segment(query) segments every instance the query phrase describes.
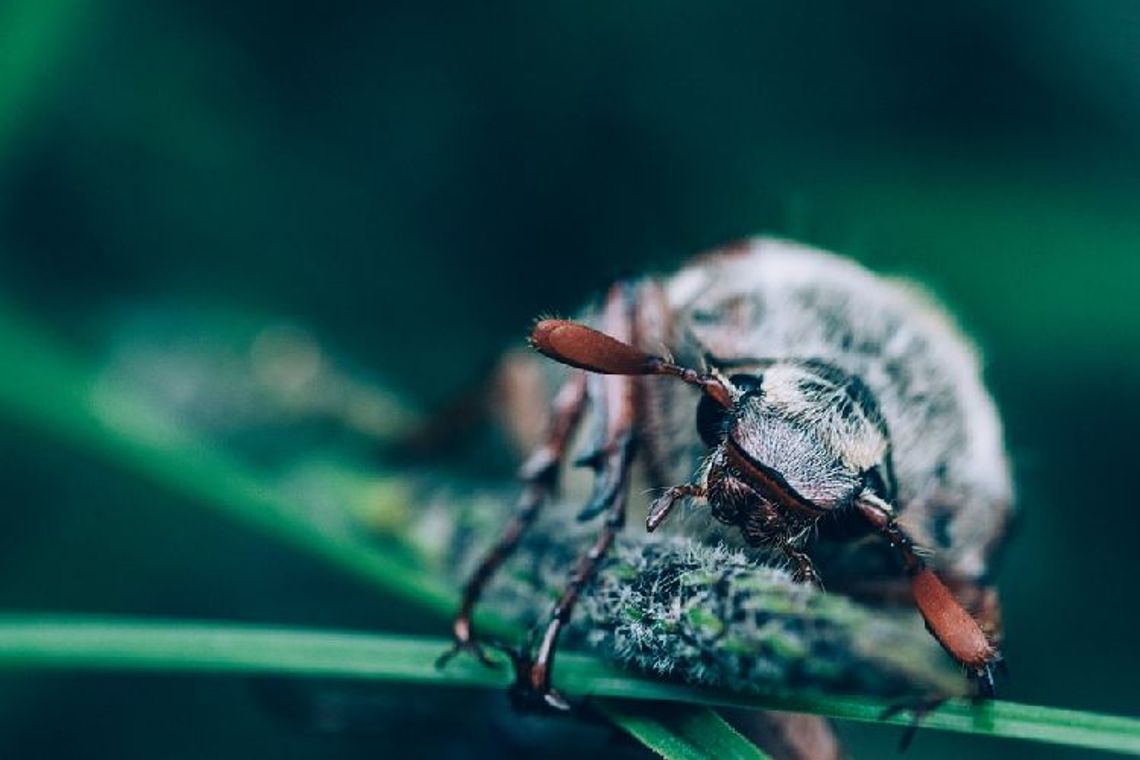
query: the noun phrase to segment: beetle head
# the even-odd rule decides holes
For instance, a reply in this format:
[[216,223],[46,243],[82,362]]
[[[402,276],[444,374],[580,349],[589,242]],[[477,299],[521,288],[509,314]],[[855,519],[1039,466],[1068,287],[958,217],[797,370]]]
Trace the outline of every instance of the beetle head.
[[[714,459],[724,463],[724,468],[710,468],[709,477],[738,477],[765,503],[781,510],[811,517],[850,504],[868,484],[876,491],[886,490],[889,477],[889,446],[885,428],[872,395],[859,380],[830,365],[813,361],[785,361],[768,364],[761,373],[732,375],[728,380],[736,390],[733,405],[727,409],[704,398],[698,406],[697,427],[704,441],[714,450]],[[715,494],[721,491],[713,485],[709,492]]]
[[890,472],[889,436],[873,395],[859,379],[824,361],[792,360],[769,363],[760,374],[741,374],[726,377],[714,369],[703,373],[649,354],[581,324],[562,320],[544,320],[535,325],[530,344],[543,354],[565,364],[601,374],[672,376],[701,389],[705,393],[697,409],[697,425],[702,438],[714,450],[710,462],[721,462],[721,467],[708,467],[706,489],[715,514],[730,522],[756,521],[759,513],[816,517],[852,503],[866,487],[889,502],[893,497],[893,477]]

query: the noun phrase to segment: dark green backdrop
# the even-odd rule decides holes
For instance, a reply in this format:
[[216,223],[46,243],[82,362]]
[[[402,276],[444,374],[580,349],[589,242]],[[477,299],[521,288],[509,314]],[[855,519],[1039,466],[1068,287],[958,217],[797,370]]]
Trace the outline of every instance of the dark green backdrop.
[[[428,407],[470,388],[540,310],[570,311],[617,272],[669,268],[701,248],[757,231],[778,232],[850,254],[874,267],[916,276],[947,300],[983,347],[1017,467],[1023,521],[1003,565],[1011,699],[1137,714],[1136,470],[1140,383],[1140,9],[1130,2],[946,3],[279,3],[5,0],[0,3],[0,292],[88,351],[98,351],[118,313],[139,305],[195,304],[281,315],[310,325],[340,353]],[[362,627],[407,627],[361,588],[66,450],[5,432],[0,436],[0,608],[148,613]],[[316,736],[264,714],[244,684],[216,678],[5,678],[0,684],[0,748],[59,757],[377,756],[393,737]],[[1076,752],[925,733],[915,756],[1078,757]],[[898,731],[848,727],[863,757],[889,751]],[[435,692],[416,693],[429,724]]]

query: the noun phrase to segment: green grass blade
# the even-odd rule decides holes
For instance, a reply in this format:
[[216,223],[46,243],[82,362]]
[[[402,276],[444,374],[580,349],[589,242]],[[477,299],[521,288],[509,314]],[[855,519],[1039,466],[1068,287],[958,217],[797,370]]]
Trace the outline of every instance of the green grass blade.
[[715,760],[723,758],[762,760],[769,757],[710,708],[685,705],[612,700],[599,700],[596,706],[614,723],[667,760]]
[[[444,639],[302,630],[240,625],[149,621],[132,619],[0,616],[0,670],[44,669],[181,672],[342,677],[388,682],[504,689],[512,679],[507,669],[490,670],[466,658],[458,658],[442,671],[435,669],[434,660],[448,646]],[[572,696],[683,703],[691,705],[742,707],[812,713],[841,719],[909,725],[911,718],[904,713],[880,721],[888,703],[862,697],[811,695],[741,695],[701,689],[641,677],[617,670],[588,655],[561,653],[556,679],[559,689]],[[1140,719],[997,701],[978,706],[964,701],[950,701],[923,718],[923,728],[1036,741],[1140,756]],[[694,741],[691,731],[683,738]]]
[[340,677],[414,683],[505,688],[511,682],[507,670],[491,670],[465,658],[457,658],[447,669],[437,670],[433,660],[447,648],[443,640],[390,635],[376,635],[277,628],[266,626],[90,617],[77,618],[0,616],[0,670],[21,669],[182,672],[248,675],[271,674],[310,677]]
[[[305,517],[305,509],[275,485],[223,452],[173,426],[141,404],[125,389],[96,384],[96,373],[72,357],[51,338],[0,305],[0,385],[0,415],[91,453],[174,495],[209,508],[303,552],[323,560],[375,586],[443,616],[452,612],[457,602],[454,590],[447,584],[413,568],[402,558],[391,556],[350,535],[323,529]],[[484,629],[498,625],[494,620],[483,620]]]

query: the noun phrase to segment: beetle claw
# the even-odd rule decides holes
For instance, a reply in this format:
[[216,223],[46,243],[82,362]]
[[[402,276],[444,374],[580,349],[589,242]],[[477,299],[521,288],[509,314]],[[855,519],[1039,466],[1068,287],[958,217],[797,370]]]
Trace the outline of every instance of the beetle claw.
[[517,683],[511,687],[509,694],[512,705],[517,711],[527,713],[566,713],[572,709],[570,704],[560,692],[552,688],[540,689],[528,684]]
[[516,711],[524,713],[564,713],[572,710],[571,705],[561,693],[547,684],[536,683],[533,670],[534,659],[530,652],[523,648],[512,647],[502,642],[494,641],[487,644],[505,654],[511,663],[515,678],[508,692],[512,706]]
[[946,701],[944,697],[929,697],[925,698],[916,698],[911,701],[904,701],[890,706],[879,715],[879,720],[885,721],[907,711],[912,714],[912,719],[905,729],[899,741],[898,749],[900,753],[906,751],[913,741],[922,720]]
[[992,699],[996,696],[995,681],[995,671],[1007,672],[1003,662],[1000,657],[970,670],[968,676],[975,689],[973,697],[974,701],[982,701]]
[[[496,670],[501,668],[501,663],[493,659],[488,655],[484,644],[472,638],[464,639],[455,638],[451,647],[436,659],[435,666],[438,671],[446,667],[449,662],[461,653],[468,653],[474,656],[477,661],[490,669]],[[487,646],[496,649],[500,648],[493,642],[486,642]]]

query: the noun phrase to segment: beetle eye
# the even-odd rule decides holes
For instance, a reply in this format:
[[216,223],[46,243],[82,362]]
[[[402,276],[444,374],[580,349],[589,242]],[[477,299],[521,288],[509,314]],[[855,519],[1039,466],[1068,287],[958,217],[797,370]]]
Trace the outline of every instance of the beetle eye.
[[730,382],[746,396],[759,394],[762,390],[763,375],[753,374],[736,374],[729,377]]
[[[721,443],[725,435],[730,411],[709,397],[705,396],[700,399],[697,411],[697,429],[702,439],[707,446],[714,447]],[[730,377],[730,382],[743,393],[744,397],[761,393],[762,389],[762,376],[751,374],[738,374]]]
[[705,444],[711,448],[720,444],[725,434],[725,426],[730,411],[708,396],[702,396],[698,404],[696,422],[699,434]]

